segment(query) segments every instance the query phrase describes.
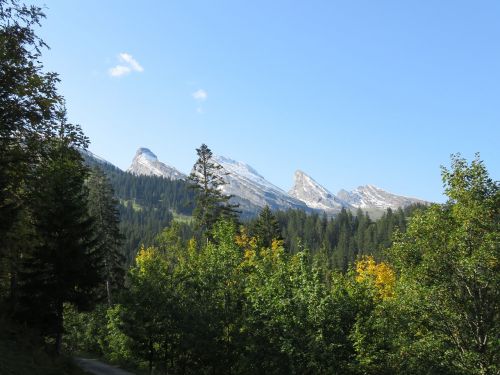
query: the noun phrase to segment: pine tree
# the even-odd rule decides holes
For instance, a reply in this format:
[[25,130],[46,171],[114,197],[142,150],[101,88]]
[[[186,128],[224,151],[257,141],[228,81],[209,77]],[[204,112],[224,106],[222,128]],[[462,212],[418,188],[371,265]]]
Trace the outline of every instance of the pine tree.
[[123,285],[124,273],[124,257],[122,251],[122,236],[119,230],[119,225],[120,221],[117,207],[118,203],[114,196],[114,191],[104,173],[98,168],[93,168],[87,183],[89,190],[89,212],[95,223],[95,231],[97,236],[99,249],[102,254],[103,266],[105,282],[105,287],[108,305],[112,306],[112,291],[117,289]]
[[276,218],[271,211],[267,204],[261,211],[257,220],[254,226],[254,234],[257,238],[259,247],[263,247],[270,248],[273,240],[282,240],[281,231],[279,224]]
[[20,282],[21,292],[20,318],[26,321],[32,326],[38,328],[42,334],[54,338],[56,353],[60,353],[63,329],[63,303],[71,303],[82,311],[92,308],[96,298],[96,287],[102,282],[101,277],[99,254],[96,250],[96,243],[93,222],[88,213],[87,194],[84,183],[87,171],[78,152],[63,139],[46,142],[46,157],[37,170],[36,176],[31,183],[31,214],[37,241],[32,253],[26,256]]
[[212,152],[207,145],[203,144],[196,150],[198,158],[189,177],[191,184],[191,188],[197,192],[196,205],[193,213],[197,227],[204,233],[209,232],[218,219],[223,218],[235,220],[237,215],[236,206],[229,203],[231,196],[225,195],[221,189],[226,183],[223,176],[227,175],[222,166],[214,161]]

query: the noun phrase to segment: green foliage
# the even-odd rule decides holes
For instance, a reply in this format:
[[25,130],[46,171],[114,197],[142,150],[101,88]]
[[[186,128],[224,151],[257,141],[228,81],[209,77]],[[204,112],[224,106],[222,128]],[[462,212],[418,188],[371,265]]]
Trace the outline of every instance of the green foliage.
[[94,232],[97,237],[97,248],[102,262],[103,278],[105,282],[103,290],[106,294],[108,305],[112,306],[112,294],[122,287],[124,275],[124,257],[121,250],[121,243],[122,237],[119,230],[119,214],[117,208],[117,204],[112,187],[103,172],[99,169],[93,169],[87,181],[87,185],[89,190],[89,212],[94,221]]
[[123,309],[122,305],[116,304],[110,307],[106,304],[97,305],[93,311],[87,312],[79,312],[72,306],[66,303],[64,311],[65,351],[73,355],[96,355],[114,363],[130,363],[132,358],[131,345],[131,341],[129,337],[124,334],[120,328],[122,324],[121,316]]
[[[152,370],[179,373],[326,373],[349,370],[349,359],[354,352],[347,335],[356,315],[352,298],[336,290],[341,282],[334,282],[335,288],[330,289],[330,283],[323,283],[320,269],[310,266],[305,253],[293,255],[286,254],[279,241],[274,241],[270,248],[257,248],[255,241],[236,240],[235,225],[230,222],[218,222],[214,227],[211,240],[199,248],[193,241],[187,244],[181,240],[178,225],[166,230],[157,240],[158,246],[141,250],[129,275],[129,289],[121,302],[118,313],[112,315],[119,320],[114,323],[127,337],[127,345],[137,362]],[[123,342],[123,336],[118,335],[119,342]]]
[[[349,211],[343,210],[336,216],[329,219],[325,215],[309,214],[299,210],[291,210],[284,212],[277,212],[273,214],[278,221],[280,229],[280,237],[284,239],[287,251],[294,253],[300,252],[302,246],[306,247],[313,257],[317,255],[321,256],[323,261],[344,272],[354,263],[358,256],[367,255],[373,255],[378,259],[383,257],[383,250],[392,244],[391,238],[395,231],[405,231],[407,219],[419,210],[425,208],[421,206],[411,206],[404,210],[399,209],[395,213],[390,209],[376,221],[372,221],[368,215],[360,210],[354,215]],[[261,218],[250,222],[251,234],[255,234],[255,225]]]
[[400,274],[398,294],[402,304],[399,310],[400,317],[413,323],[399,332],[399,351],[412,353],[416,358],[422,357],[422,361],[410,363],[408,372],[422,373],[440,368],[445,363],[450,372],[469,374],[495,374],[499,372],[500,292],[499,208],[500,199],[499,185],[490,178],[484,165],[477,155],[470,165],[458,155],[452,157],[452,170],[443,169],[442,175],[446,193],[449,199],[445,205],[434,205],[428,210],[415,216],[410,222],[407,232],[399,236],[390,251],[391,258]]
[[0,0],[0,174],[0,295],[8,297],[11,308],[15,305],[17,298],[18,275],[24,247],[31,246],[30,239],[32,232],[29,227],[30,217],[27,209],[30,180],[34,175],[39,164],[45,157],[46,146],[51,140],[63,137],[70,141],[73,146],[86,147],[87,141],[79,127],[65,123],[64,99],[57,93],[56,86],[58,79],[57,74],[44,72],[41,62],[41,51],[46,47],[44,42],[36,35],[34,30],[45,16],[39,6],[27,6],[15,0]]
[[141,245],[148,246],[152,245],[157,234],[170,225],[175,217],[177,221],[180,214],[184,222],[183,229],[183,240],[191,239],[193,228],[189,219],[194,207],[195,195],[186,181],[178,180],[171,180],[156,176],[138,176],[122,171],[111,165],[97,162],[84,152],[83,156],[87,165],[97,168],[103,171],[110,183],[116,197],[119,201],[118,209],[120,218],[119,229],[123,236],[121,251],[125,256],[127,265],[132,265],[138,249]]
[[196,150],[198,158],[189,177],[192,189],[197,192],[197,197],[194,215],[196,226],[200,229],[202,233],[210,233],[215,223],[221,218],[235,220],[237,216],[236,206],[227,203],[231,197],[223,194],[221,187],[226,183],[222,177],[228,173],[225,173],[222,166],[213,161],[211,151],[204,143]]
[[[299,214],[292,211],[279,217],[294,220],[296,229],[309,227],[302,235],[316,232],[337,239],[336,250],[342,241],[342,232],[352,231],[344,240],[359,249],[357,255],[368,253],[361,245],[378,238],[381,249],[387,245],[387,233],[398,227],[400,231],[388,254],[359,257],[354,268],[347,260],[346,272],[332,270],[319,251],[313,260],[308,249],[290,252],[279,238],[264,244],[243,226],[237,234],[232,222],[216,222],[208,242],[185,241],[182,224],[177,223],[160,233],[153,247],[141,250],[129,275],[129,289],[111,314],[115,337],[116,356],[159,373],[206,374],[435,374],[495,374],[498,357],[498,186],[489,179],[483,165],[477,159],[470,166],[454,158],[453,171],[443,173],[451,199],[447,204],[416,211],[408,223],[404,211],[388,211],[381,222],[373,222],[359,211],[355,217],[344,211],[337,219],[314,217],[309,222],[296,220]],[[264,230],[272,226],[267,213]]]
[[253,225],[252,231],[254,235],[257,239],[257,243],[259,247],[271,247],[273,240],[282,240],[281,234],[281,230],[278,222],[276,218],[271,211],[267,204],[262,210],[259,215],[259,216]]
[[34,29],[44,17],[41,7],[27,6],[16,1],[0,0],[0,106],[1,110],[0,125],[0,239],[8,231],[22,208],[23,195],[22,186],[31,164],[35,163],[40,154],[40,137],[57,135],[57,125],[54,121],[59,115],[63,108],[62,98],[58,95],[55,86],[58,81],[57,75],[53,73],[44,73],[40,62],[41,50],[46,44],[35,34]]
[[55,338],[56,352],[60,350],[62,332],[63,304],[68,302],[80,309],[90,309],[96,298],[96,287],[101,281],[101,254],[96,246],[96,236],[93,230],[93,220],[88,216],[87,195],[84,186],[86,171],[78,152],[61,140],[56,142],[47,149],[46,157],[37,170],[36,178],[31,181],[30,208],[36,239],[32,252],[25,254],[20,280],[20,291],[19,318],[39,328],[42,333]]
[[[0,0],[0,242],[0,316],[8,316],[28,327],[40,336],[40,350],[47,344],[54,345],[56,355],[60,353],[63,330],[63,309],[68,304],[80,310],[90,310],[98,299],[97,287],[110,272],[103,272],[102,267],[110,264],[109,252],[102,251],[110,242],[104,238],[102,229],[117,225],[117,217],[89,215],[88,192],[84,184],[88,172],[78,151],[87,147],[88,141],[78,125],[67,124],[64,99],[57,93],[56,86],[59,81],[57,74],[43,72],[41,51],[47,46],[34,32],[44,17],[41,7],[25,5],[16,0]],[[109,195],[99,201],[102,206],[109,205]],[[92,215],[98,213],[94,205],[90,211]],[[27,332],[19,330],[20,340]],[[41,367],[37,373],[45,373]]]

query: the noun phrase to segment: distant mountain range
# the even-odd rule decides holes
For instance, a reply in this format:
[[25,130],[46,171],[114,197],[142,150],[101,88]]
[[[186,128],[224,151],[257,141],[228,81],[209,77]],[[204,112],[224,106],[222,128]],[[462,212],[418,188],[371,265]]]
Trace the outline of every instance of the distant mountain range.
[[[372,185],[361,186],[350,192],[342,189],[335,195],[302,171],[295,171],[293,188],[287,193],[267,180],[248,164],[230,159],[222,156],[214,156],[214,161],[222,166],[228,174],[224,176],[227,184],[222,187],[224,193],[233,196],[232,201],[240,205],[240,210],[247,215],[252,215],[258,212],[266,205],[275,210],[299,209],[309,212],[324,212],[330,215],[335,215],[343,208],[350,210],[355,210],[359,208],[372,214],[380,213],[389,208],[394,209],[406,207],[413,204],[430,204],[424,200],[397,195]],[[187,180],[187,175],[174,167],[159,161],[156,155],[147,148],[139,148],[136,153],[127,172],[137,175],[151,175],[164,177],[173,180]],[[111,164],[101,158],[89,153],[100,162]]]

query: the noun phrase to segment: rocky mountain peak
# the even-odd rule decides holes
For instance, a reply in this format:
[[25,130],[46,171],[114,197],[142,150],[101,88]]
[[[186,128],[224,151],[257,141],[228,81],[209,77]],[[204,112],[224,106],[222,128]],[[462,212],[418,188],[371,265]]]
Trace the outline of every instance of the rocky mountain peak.
[[294,175],[294,185],[289,192],[289,195],[302,201],[309,207],[315,209],[324,211],[330,213],[334,213],[340,211],[344,207],[348,207],[349,205],[339,199],[325,188],[304,172],[300,170],[297,170]]
[[152,161],[157,161],[158,159],[156,155],[149,149],[147,148],[142,147],[138,149],[136,153],[135,158],[142,157]]
[[132,161],[131,165],[127,170],[127,172],[137,175],[151,175],[158,176],[174,180],[187,178],[187,176],[173,167],[159,161],[156,155],[148,148],[141,147],[137,151]]

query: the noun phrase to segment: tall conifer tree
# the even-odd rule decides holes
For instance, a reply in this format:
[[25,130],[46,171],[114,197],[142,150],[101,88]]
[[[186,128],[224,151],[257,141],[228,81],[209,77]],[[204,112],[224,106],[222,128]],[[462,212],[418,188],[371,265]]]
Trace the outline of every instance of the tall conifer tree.
[[[102,261],[96,247],[97,243],[92,220],[88,213],[88,195],[84,185],[87,171],[78,151],[73,148],[66,138],[46,142],[46,157],[37,169],[36,174],[31,183],[30,205],[33,224],[36,235],[36,244],[32,252],[26,258],[21,276],[21,294],[20,317],[31,325],[40,329],[42,334],[54,338],[56,354],[60,352],[63,332],[63,303],[70,303],[82,310],[91,309],[96,299],[96,287],[102,282],[101,277],[102,271],[98,268]],[[69,127],[69,138],[75,128]]]
[[254,227],[254,233],[258,240],[258,245],[261,247],[265,247],[270,248],[273,240],[282,240],[281,231],[279,224],[276,218],[271,211],[271,209],[266,205],[261,211],[257,220]]
[[230,196],[223,193],[221,189],[226,183],[223,176],[227,175],[222,166],[214,161],[212,152],[205,143],[196,150],[198,158],[189,177],[191,182],[191,186],[197,193],[196,206],[194,210],[194,215],[197,227],[203,232],[210,231],[217,220],[223,218],[235,220],[238,212],[236,210],[237,206],[229,203]]
[[102,265],[104,274],[106,294],[108,305],[112,306],[112,292],[122,286],[124,277],[124,270],[123,266],[125,261],[121,246],[122,244],[122,238],[119,228],[119,222],[118,203],[114,196],[114,192],[107,178],[101,169],[97,168],[93,168],[87,183],[89,190],[89,210],[90,216],[95,220],[95,230],[98,242],[98,246],[103,263]]

